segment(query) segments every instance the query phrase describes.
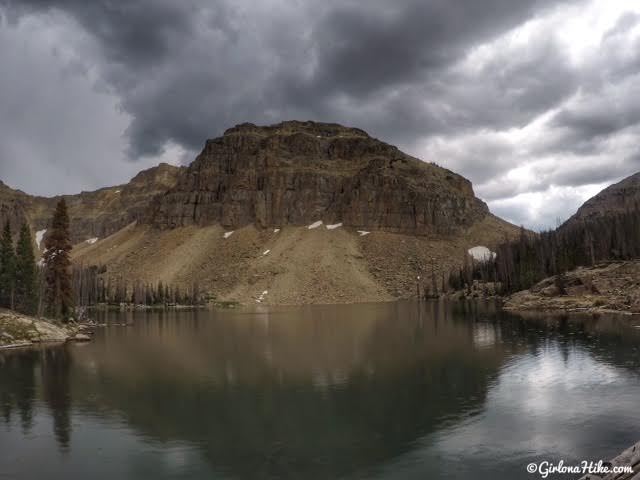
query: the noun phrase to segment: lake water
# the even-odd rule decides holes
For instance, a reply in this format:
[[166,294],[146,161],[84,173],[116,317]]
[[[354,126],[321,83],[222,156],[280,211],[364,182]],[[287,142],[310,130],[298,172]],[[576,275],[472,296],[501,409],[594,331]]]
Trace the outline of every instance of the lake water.
[[608,459],[640,439],[640,332],[638,319],[613,316],[579,319],[541,317],[527,320],[501,312],[490,304],[400,303],[372,305],[323,306],[221,311],[101,313],[99,319],[112,323],[132,322],[128,327],[114,325],[98,330],[93,343],[0,354],[0,479],[259,479],[264,478],[305,479],[359,478],[384,479],[534,479],[524,470],[527,463]]

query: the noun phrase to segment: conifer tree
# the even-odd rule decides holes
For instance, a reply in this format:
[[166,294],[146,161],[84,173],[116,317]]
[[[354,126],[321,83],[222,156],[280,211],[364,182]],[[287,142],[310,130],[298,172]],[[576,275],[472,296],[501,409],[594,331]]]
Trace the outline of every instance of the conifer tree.
[[32,314],[36,312],[37,300],[36,265],[32,239],[28,225],[26,223],[22,225],[16,249],[15,274],[15,297],[16,309],[22,312]]
[[0,306],[7,308],[13,308],[15,280],[15,255],[10,224],[8,220],[5,224],[0,241]]
[[52,219],[51,227],[45,240],[44,266],[45,270],[45,303],[48,314],[56,318],[68,319],[72,308],[72,287],[71,264],[69,255],[72,248],[69,231],[69,220],[66,203],[62,198],[58,203]]

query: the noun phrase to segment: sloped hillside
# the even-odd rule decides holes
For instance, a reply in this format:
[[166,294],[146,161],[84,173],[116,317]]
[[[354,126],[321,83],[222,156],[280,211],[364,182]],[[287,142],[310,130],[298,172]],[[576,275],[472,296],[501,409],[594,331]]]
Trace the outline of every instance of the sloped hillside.
[[132,224],[113,235],[92,244],[84,242],[74,248],[73,257],[78,265],[107,265],[105,276],[113,282],[125,282],[130,285],[137,280],[147,283],[168,282],[188,289],[196,281],[201,289],[211,293],[221,300],[268,304],[342,303],[385,301],[415,296],[418,282],[423,286],[431,284],[432,266],[436,277],[441,282],[442,274],[459,265],[467,249],[476,245],[492,245],[517,231],[513,226],[492,216],[488,216],[464,234],[456,237],[428,237],[378,231],[366,233],[345,227],[328,228],[326,223],[315,228],[287,226],[281,229],[261,228],[250,225],[231,231],[217,225],[180,227],[172,229],[158,230],[148,225]]
[[561,228],[566,228],[580,221],[592,219],[598,217],[622,213],[640,208],[640,171],[604,189],[596,195],[585,202],[570,219],[561,226]]

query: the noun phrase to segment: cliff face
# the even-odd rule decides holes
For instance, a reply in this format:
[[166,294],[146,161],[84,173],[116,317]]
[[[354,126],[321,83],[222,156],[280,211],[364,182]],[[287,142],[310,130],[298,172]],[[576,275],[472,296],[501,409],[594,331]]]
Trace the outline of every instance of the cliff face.
[[[165,164],[142,171],[127,184],[100,189],[95,191],[63,196],[68,204],[71,227],[71,233],[73,244],[90,238],[97,237],[102,238],[115,232],[134,221],[140,221],[146,217],[153,199],[158,195],[165,192],[176,184],[181,168]],[[48,198],[32,196],[0,183],[0,225],[7,220],[11,221],[13,232],[17,232],[21,224],[25,221],[29,223],[34,231],[47,229],[56,204],[62,196]]]
[[593,197],[585,202],[577,211],[563,226],[564,227],[574,222],[586,219],[594,218],[600,216],[626,212],[640,207],[640,172],[630,176],[615,184],[609,186]]
[[408,156],[394,147],[371,137],[361,130],[333,124],[306,122],[285,122],[267,127],[243,124],[227,130],[222,137],[207,141],[202,153],[179,177],[176,185],[158,199],[149,213],[148,222],[162,229],[219,223],[226,228],[235,228],[250,224],[262,227],[280,227],[288,225],[307,225],[321,219],[326,224],[342,222],[345,226],[366,229],[417,234],[453,234],[464,230],[488,215],[488,207],[474,196],[470,182],[450,171]]
[[[76,242],[89,238],[96,237],[102,238],[116,232],[133,221],[143,221],[154,199],[175,185],[180,172],[181,168],[166,164],[161,164],[157,166],[140,172],[127,184],[98,190],[93,192],[83,192],[77,195],[65,196],[69,209],[73,237]],[[45,218],[39,217],[41,228],[46,228],[46,224],[49,220],[51,214],[47,214]],[[51,210],[60,197],[54,197],[51,201]]]
[[[163,229],[219,224],[229,230],[251,224],[261,227],[303,226],[321,220],[326,224],[341,223],[347,227],[422,235],[433,234],[456,234],[464,231],[488,215],[487,205],[475,197],[469,181],[450,171],[414,158],[358,129],[323,123],[292,121],[266,127],[243,124],[227,130],[222,137],[207,141],[203,151],[190,166],[180,168],[164,164],[141,172],[127,184],[64,196],[68,204],[74,243],[95,237],[104,238],[134,221]],[[28,221],[34,230],[46,229],[59,197],[48,198],[31,196],[1,184],[0,189],[0,221],[9,219],[16,230],[23,221]]]
[[0,228],[4,228],[5,224],[8,220],[13,230],[15,233],[26,220],[27,222],[26,211],[26,207],[28,202],[29,196],[20,191],[14,190],[9,187],[0,181]]

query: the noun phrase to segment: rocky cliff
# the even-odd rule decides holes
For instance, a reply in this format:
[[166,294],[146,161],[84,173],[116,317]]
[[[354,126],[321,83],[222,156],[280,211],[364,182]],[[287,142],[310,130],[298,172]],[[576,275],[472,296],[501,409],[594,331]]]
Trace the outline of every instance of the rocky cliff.
[[[141,220],[147,216],[151,203],[156,196],[165,192],[176,184],[177,179],[182,168],[166,164],[161,164],[155,167],[139,172],[129,183],[74,195],[64,195],[69,211],[71,225],[72,241],[76,243],[91,238],[102,238],[115,232],[132,222]],[[29,195],[21,191],[12,189],[0,182],[0,225],[9,219],[15,233],[23,222],[27,221],[34,231],[46,230],[56,205],[61,196],[48,198]]]
[[13,190],[1,181],[0,182],[0,228],[4,228],[5,223],[9,221],[14,232],[26,221],[27,221],[26,212],[29,196],[22,192],[17,190]]
[[586,201],[577,211],[562,227],[568,226],[575,222],[600,216],[614,214],[640,208],[640,171],[626,178],[621,181],[606,188],[593,197]]
[[345,127],[335,124],[290,121],[267,127],[243,124],[227,130],[223,136],[208,141],[200,155],[180,176],[176,185],[161,197],[150,214],[149,222],[163,229],[196,225],[202,226],[218,223],[230,229],[252,224],[262,227],[282,227],[288,225],[305,225],[321,220],[328,224],[342,223],[349,227],[424,235],[429,234],[452,234],[463,231],[482,219],[489,213],[486,205],[475,197],[469,181],[450,171],[414,158],[358,129]]

